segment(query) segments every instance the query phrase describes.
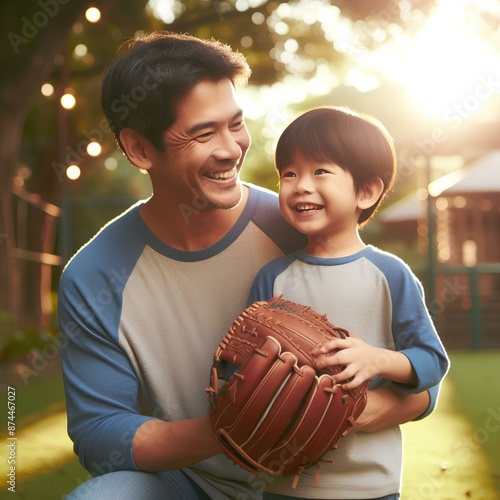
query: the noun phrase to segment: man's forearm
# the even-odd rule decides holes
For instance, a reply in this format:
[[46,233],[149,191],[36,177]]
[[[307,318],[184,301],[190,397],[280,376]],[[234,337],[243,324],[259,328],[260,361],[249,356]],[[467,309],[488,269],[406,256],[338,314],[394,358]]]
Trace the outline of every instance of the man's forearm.
[[[153,472],[183,468],[208,458],[220,452],[213,435],[208,415],[200,418],[176,422],[166,422],[159,420],[149,420],[138,429],[133,442],[133,455],[136,466],[141,470]],[[365,409],[354,425],[353,431],[374,432],[410,421],[424,413],[429,404],[429,396],[427,391],[417,394],[400,395],[388,389],[379,389],[372,391],[368,391],[367,404]]]
[[141,470],[151,472],[157,472],[182,468],[191,465],[208,458],[220,452],[213,435],[208,416],[176,422],[166,422],[159,420],[150,420],[146,422],[138,429],[133,442],[133,455],[136,466]]
[[416,394],[398,394],[388,389],[377,389],[379,390],[368,391],[367,402],[365,409],[355,423],[353,430],[367,432],[374,432],[378,431],[413,420],[423,414],[428,407],[430,399],[427,391]]

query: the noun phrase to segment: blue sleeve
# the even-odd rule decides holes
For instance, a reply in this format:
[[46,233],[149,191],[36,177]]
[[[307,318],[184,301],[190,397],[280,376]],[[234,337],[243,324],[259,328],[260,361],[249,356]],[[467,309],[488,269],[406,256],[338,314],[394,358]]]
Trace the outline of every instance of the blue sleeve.
[[427,391],[429,395],[430,399],[429,405],[425,412],[415,419],[413,420],[420,420],[427,417],[428,416],[433,412],[436,406],[438,399],[441,386],[441,384],[439,384],[435,386],[428,389]]
[[[395,314],[393,318],[393,326],[396,337],[396,348],[409,358],[417,376],[417,385],[413,392],[418,392],[438,385],[445,376],[449,368],[449,359],[435,329],[434,325],[425,305],[423,290],[419,282],[412,280],[412,283],[407,285],[398,296],[397,305],[397,310],[401,315]],[[406,319],[401,320],[402,316]]]
[[93,476],[116,470],[136,470],[132,454],[132,442],[138,428],[151,417],[141,416],[137,399],[138,381],[127,355],[119,345],[118,336],[122,291],[128,278],[126,269],[113,262],[113,257],[104,245],[94,245],[92,252],[88,249],[73,259],[63,273],[59,288],[58,314],[61,344],[61,359],[68,418],[68,432],[81,463]]
[[305,246],[307,242],[307,237],[303,234],[299,232],[287,222],[285,220],[279,207],[277,194],[264,188],[252,185],[253,190],[256,195],[256,204],[254,213],[252,217],[253,223],[269,236],[286,256]]
[[264,271],[266,266],[265,265],[257,275],[251,287],[248,300],[246,305],[250,305],[255,302],[260,301],[266,301],[270,300],[273,296],[273,285],[274,281],[271,276]]
[[[449,368],[449,360],[426,307],[424,297],[423,287],[405,263],[396,258],[382,269],[389,284],[393,309],[392,316],[392,329],[396,349],[409,358],[417,377],[417,386],[410,386],[403,384],[394,384],[404,393],[418,393],[438,385],[446,374]],[[385,264],[379,263],[382,268]]]
[[263,266],[257,274],[250,290],[247,306],[258,301],[267,301],[275,296],[274,287],[274,283],[276,279],[296,258],[296,252],[276,259]]

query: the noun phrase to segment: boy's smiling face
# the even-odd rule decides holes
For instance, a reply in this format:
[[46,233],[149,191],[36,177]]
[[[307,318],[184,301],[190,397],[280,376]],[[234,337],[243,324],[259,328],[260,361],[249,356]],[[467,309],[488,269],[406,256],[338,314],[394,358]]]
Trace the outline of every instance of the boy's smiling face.
[[306,158],[300,150],[295,153],[291,164],[282,169],[280,177],[280,190],[279,197],[281,210],[286,220],[300,231],[310,237],[330,238],[339,235],[356,231],[359,215],[361,211],[359,204],[360,193],[356,192],[352,176],[350,172],[333,163],[320,162]]

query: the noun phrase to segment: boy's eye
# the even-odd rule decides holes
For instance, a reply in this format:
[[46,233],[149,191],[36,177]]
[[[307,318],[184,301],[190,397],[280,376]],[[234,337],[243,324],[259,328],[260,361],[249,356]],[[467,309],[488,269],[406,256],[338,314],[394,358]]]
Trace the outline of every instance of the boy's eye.
[[325,169],[319,169],[315,170],[315,175],[320,175],[328,173]]
[[284,172],[282,175],[282,177],[295,177],[295,174],[296,173],[288,171],[290,172]]

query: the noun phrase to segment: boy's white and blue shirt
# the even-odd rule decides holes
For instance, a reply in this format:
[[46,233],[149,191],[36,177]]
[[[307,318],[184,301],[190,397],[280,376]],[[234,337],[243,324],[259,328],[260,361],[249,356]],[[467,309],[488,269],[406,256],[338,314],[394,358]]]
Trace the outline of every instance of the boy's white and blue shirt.
[[[449,361],[425,304],[422,286],[410,268],[397,257],[370,245],[353,255],[340,258],[322,258],[311,256],[302,250],[276,259],[265,266],[256,277],[249,298],[249,303],[283,294],[285,299],[310,306],[321,314],[326,314],[330,322],[354,333],[371,345],[398,351],[407,356],[415,370],[418,382],[416,386],[392,383],[377,377],[370,382],[370,389],[389,385],[404,393],[417,393],[428,389],[432,402],[422,418],[432,411],[436,402],[438,386],[448,369]],[[376,433],[351,433],[341,440],[337,449],[330,453],[333,463],[321,463],[320,483],[318,488],[313,472],[306,471],[301,475],[297,492],[291,490],[291,479],[276,479],[268,484],[268,490],[283,495],[303,495],[309,498],[373,498],[399,492],[401,480],[402,454],[402,441],[399,425]]]

